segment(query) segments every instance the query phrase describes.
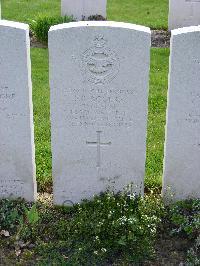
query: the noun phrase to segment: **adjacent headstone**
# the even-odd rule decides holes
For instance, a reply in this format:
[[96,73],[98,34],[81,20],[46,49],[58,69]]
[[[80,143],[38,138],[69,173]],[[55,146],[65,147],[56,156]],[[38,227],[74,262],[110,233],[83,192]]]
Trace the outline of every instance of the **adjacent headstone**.
[[169,7],[169,30],[171,30],[183,27],[198,25],[200,24],[200,0],[170,0]]
[[57,205],[80,202],[84,198],[90,199],[93,195],[104,191],[108,188],[118,191],[128,184],[133,183],[133,191],[143,194],[143,183],[145,167],[146,137],[148,94],[148,83],[150,52],[150,29],[145,27],[122,23],[112,22],[80,22],[55,26],[50,29],[49,36],[50,64],[51,110],[53,171],[54,183],[54,200]]
[[15,198],[22,197],[29,201],[34,201],[36,198],[36,186],[35,173],[34,150],[33,125],[32,97],[31,78],[30,53],[30,49],[29,30],[28,25],[1,20],[0,23],[0,105],[0,121],[1,125],[0,130],[0,198]]
[[94,15],[100,15],[106,18],[106,14],[107,0],[62,0],[61,3],[61,12],[62,16],[68,15],[66,16],[72,16],[77,20],[87,20],[89,16]]
[[167,198],[172,195],[174,200],[190,198],[200,197],[200,45],[200,27],[189,27],[172,31],[170,69],[169,82],[168,105],[165,151],[163,194]]

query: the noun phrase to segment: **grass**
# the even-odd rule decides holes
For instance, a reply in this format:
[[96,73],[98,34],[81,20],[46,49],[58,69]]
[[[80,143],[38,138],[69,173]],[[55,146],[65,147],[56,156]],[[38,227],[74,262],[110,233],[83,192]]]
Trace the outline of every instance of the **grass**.
[[[146,186],[151,187],[161,187],[162,168],[164,137],[165,117],[167,90],[168,60],[169,50],[162,48],[158,49],[154,48],[151,52],[151,65],[150,80],[149,103],[149,116],[148,127],[147,150],[146,175]],[[47,190],[52,181],[51,174],[51,159],[50,138],[49,97],[48,72],[48,49],[31,48],[32,64],[33,95],[34,109],[35,131],[36,156],[37,172],[37,178],[40,191]]]
[[118,21],[128,22],[147,26],[154,29],[167,29],[168,21],[168,0],[163,0],[161,1],[155,0],[108,0],[108,18],[109,20]]
[[149,102],[149,106],[147,138],[147,149],[146,172],[146,187],[160,187],[162,183],[163,159],[164,140],[166,119],[167,92],[168,82],[168,72],[169,48],[163,48],[159,49],[155,48],[152,48],[151,55],[151,62],[150,81]]
[[[158,0],[108,0],[107,10],[107,14],[108,20],[128,22],[138,24],[144,25],[148,26],[152,28],[160,28],[167,29],[168,5],[168,0],[163,0],[158,2]],[[60,0],[2,0],[2,17],[5,19],[17,21],[24,22],[28,23],[39,15],[60,15]]]
[[48,49],[41,49],[35,48],[31,49],[32,69],[33,96],[34,110],[35,137],[36,153],[37,177],[38,185],[40,190],[47,190],[47,188],[52,179],[51,176],[51,158],[50,135],[50,95],[48,79]]
[[60,13],[60,0],[1,0],[2,4],[2,15],[3,19],[11,20],[28,23],[35,18],[40,15],[59,15]]

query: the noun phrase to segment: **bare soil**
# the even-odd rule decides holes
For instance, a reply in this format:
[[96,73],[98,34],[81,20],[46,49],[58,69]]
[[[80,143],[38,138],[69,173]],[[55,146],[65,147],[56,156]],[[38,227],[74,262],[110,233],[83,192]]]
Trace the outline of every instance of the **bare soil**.
[[162,236],[161,234],[157,240],[155,248],[156,251],[155,256],[155,260],[149,261],[145,263],[144,262],[144,266],[163,266],[181,266],[185,265],[186,258],[187,254],[187,251],[192,245],[188,239],[181,238],[163,235]]
[[[165,30],[152,30],[152,47],[161,48],[166,48],[170,46],[170,32],[169,32]],[[43,48],[47,48],[47,45],[42,43],[37,40],[35,36],[34,37],[32,33],[30,33],[31,43],[31,47]]]
[[152,47],[162,48],[166,48],[170,46],[170,39],[171,35],[169,31],[159,30],[152,30]]

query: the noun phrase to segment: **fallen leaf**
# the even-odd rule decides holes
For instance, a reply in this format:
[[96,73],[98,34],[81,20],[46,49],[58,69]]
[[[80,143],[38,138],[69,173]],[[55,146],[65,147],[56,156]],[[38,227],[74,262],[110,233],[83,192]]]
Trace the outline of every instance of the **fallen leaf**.
[[15,253],[17,257],[20,256],[21,252],[21,249],[17,248],[15,249]]
[[10,235],[10,233],[8,231],[4,230],[3,229],[0,233],[0,235],[2,235],[6,237],[9,237]]
[[17,241],[15,244],[19,246],[21,248],[22,248],[26,247],[28,243],[24,243],[24,242],[20,240],[21,241]]

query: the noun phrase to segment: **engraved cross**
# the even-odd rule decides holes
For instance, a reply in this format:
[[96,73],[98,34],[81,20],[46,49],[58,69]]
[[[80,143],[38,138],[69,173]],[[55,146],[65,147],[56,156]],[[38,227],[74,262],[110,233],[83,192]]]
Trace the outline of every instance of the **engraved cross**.
[[102,143],[101,140],[101,135],[102,131],[97,131],[97,141],[95,142],[90,142],[86,141],[86,144],[91,146],[95,146],[97,149],[97,164],[96,166],[98,170],[101,166],[101,146],[110,146],[111,144],[111,142],[106,143]]

